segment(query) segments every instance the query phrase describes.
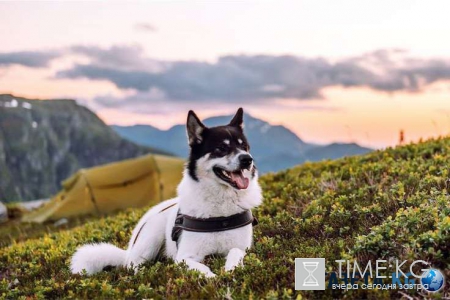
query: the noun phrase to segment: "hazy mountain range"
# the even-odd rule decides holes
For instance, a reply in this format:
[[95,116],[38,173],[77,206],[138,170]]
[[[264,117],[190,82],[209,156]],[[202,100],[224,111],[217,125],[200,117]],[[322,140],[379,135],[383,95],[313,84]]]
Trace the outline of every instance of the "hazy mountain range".
[[[279,125],[272,125],[265,121],[255,118],[247,114],[244,117],[245,131],[251,146],[251,151],[256,161],[257,166],[262,172],[275,171],[287,168],[308,161],[317,161],[325,159],[333,159],[345,156],[361,154],[371,151],[373,149],[365,148],[353,143],[348,144],[338,143],[326,145],[321,145],[306,143],[286,127]],[[113,125],[112,128],[120,135],[125,138],[138,144],[165,150],[183,158],[188,156],[188,149],[186,133],[184,125],[177,125],[167,130],[161,130],[155,127],[148,125],[120,126]],[[209,118],[204,120],[205,125],[210,126],[214,126],[227,124],[232,118],[232,116],[221,116]]]

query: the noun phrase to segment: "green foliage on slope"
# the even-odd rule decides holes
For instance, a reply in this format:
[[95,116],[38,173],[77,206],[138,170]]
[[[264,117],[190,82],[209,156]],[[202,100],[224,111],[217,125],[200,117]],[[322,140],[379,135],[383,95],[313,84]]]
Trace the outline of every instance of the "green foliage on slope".
[[[70,256],[80,244],[94,242],[110,242],[125,248],[134,226],[144,210],[125,211],[115,216],[92,221],[68,231],[48,234],[38,239],[32,239],[1,249],[0,258],[0,297],[9,298],[27,297],[38,298],[236,298],[336,298],[340,297],[377,299],[403,296],[397,290],[371,290],[299,292],[294,290],[294,258],[299,257],[326,257],[328,272],[337,270],[336,259],[357,259],[361,262],[378,259],[425,260],[443,271],[447,279],[445,293],[449,293],[450,265],[450,139],[446,138],[372,153],[368,155],[318,163],[309,163],[284,172],[264,176],[261,180],[265,196],[264,204],[254,212],[261,222],[255,229],[255,244],[244,260],[245,267],[236,269],[232,274],[222,271],[224,258],[208,258],[207,262],[219,276],[213,279],[208,279],[166,260],[155,263],[146,263],[137,274],[125,269],[117,269],[92,276],[70,275],[68,267]],[[424,296],[412,291],[402,291],[414,297]],[[430,296],[438,298],[442,293]]]

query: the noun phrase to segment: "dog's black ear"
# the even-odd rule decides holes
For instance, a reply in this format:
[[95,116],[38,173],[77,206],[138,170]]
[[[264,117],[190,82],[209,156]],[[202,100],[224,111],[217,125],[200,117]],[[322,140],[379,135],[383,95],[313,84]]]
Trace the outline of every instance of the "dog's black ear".
[[243,129],[243,115],[244,113],[242,108],[239,108],[232,120],[230,121],[229,126],[232,126],[240,128],[242,131]]
[[202,141],[202,133],[203,131],[206,127],[192,110],[190,110],[188,114],[187,121],[187,133],[188,137],[189,145],[192,146],[196,144],[200,144]]

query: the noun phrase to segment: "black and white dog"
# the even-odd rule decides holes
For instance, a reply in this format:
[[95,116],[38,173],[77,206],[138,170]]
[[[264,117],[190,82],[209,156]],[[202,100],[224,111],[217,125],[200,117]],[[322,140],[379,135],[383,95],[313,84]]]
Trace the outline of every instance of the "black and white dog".
[[241,107],[228,125],[208,128],[199,119],[193,111],[189,112],[187,120],[187,131],[190,148],[190,157],[185,169],[183,178],[178,187],[178,197],[163,202],[151,208],[141,219],[133,231],[127,251],[106,243],[85,245],[79,248],[71,259],[71,270],[74,274],[85,270],[89,275],[101,271],[107,266],[124,266],[136,268],[147,260],[154,260],[160,253],[179,262],[185,262],[189,268],[197,270],[209,277],[215,276],[207,266],[202,263],[203,259],[210,254],[218,254],[226,256],[225,270],[230,271],[242,264],[246,249],[251,248],[254,219],[250,210],[260,204],[262,200],[261,189],[257,181],[257,172],[249,151],[249,145],[243,131],[243,111]]

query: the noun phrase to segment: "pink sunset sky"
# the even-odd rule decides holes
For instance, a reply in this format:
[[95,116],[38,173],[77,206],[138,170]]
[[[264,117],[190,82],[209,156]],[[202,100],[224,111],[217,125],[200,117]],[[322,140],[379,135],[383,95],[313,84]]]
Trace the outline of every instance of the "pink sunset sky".
[[450,3],[443,1],[363,1],[359,0],[337,1],[238,1],[60,2],[0,2],[0,92],[35,98],[72,98],[93,110],[107,123],[124,125],[149,124],[161,128],[184,122],[187,111],[194,108],[201,117],[233,113],[240,105],[253,116],[288,127],[306,141],[319,143],[342,142],[356,142],[365,146],[379,148],[397,144],[400,129],[405,130],[406,141],[416,141],[421,138],[450,134],[450,24],[448,17]]

